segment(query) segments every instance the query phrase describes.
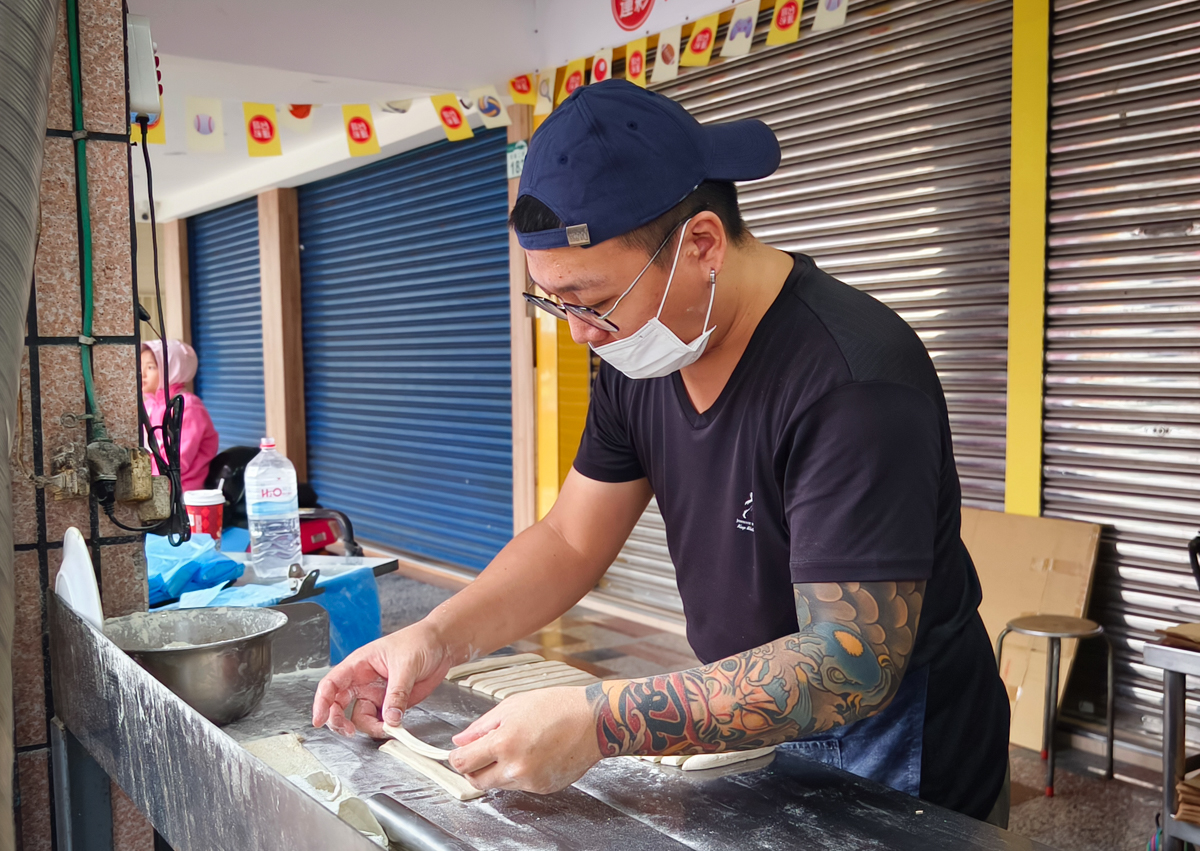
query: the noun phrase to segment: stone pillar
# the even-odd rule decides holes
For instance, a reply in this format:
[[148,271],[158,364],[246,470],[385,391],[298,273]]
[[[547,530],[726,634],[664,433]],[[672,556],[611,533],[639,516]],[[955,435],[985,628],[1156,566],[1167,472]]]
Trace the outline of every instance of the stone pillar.
[[[77,526],[89,543],[100,581],[106,615],[114,616],[147,608],[146,569],[140,535],[126,533],[107,520],[92,499],[56,500],[51,493],[34,487],[29,475],[49,475],[54,454],[64,447],[87,442],[86,426],[63,426],[62,415],[86,412],[79,345],[82,320],[76,171],[71,133],[73,127],[65,4],[59,16],[41,187],[41,228],[21,378],[22,410],[12,458],[16,601],[16,629],[12,659],[20,834],[18,845],[28,851],[52,848],[53,789],[48,744],[49,709],[51,704],[45,599],[54,585],[67,527]],[[79,23],[90,215],[93,233],[95,391],[111,437],[124,447],[137,445],[138,355],[135,336],[124,53],[124,18],[121,0],[79,0]],[[120,851],[151,851],[154,837],[149,824],[114,785],[114,847]],[[129,525],[136,524],[136,514],[123,506],[118,516]]]

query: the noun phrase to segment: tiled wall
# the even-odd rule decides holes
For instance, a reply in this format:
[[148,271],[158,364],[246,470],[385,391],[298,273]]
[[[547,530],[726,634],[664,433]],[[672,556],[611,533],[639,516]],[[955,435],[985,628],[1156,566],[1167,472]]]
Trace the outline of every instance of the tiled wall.
[[[77,526],[89,542],[99,575],[106,616],[116,616],[147,608],[146,571],[140,538],[117,528],[88,500],[56,501],[51,494],[34,488],[26,473],[49,475],[51,458],[62,443],[87,441],[84,428],[64,428],[61,415],[85,413],[78,340],[82,321],[76,173],[70,132],[72,125],[65,4],[60,8],[41,190],[41,230],[27,330],[27,346],[22,367],[22,425],[20,457],[14,451],[13,492],[17,624],[13,660],[15,727],[17,757],[19,847],[27,851],[53,849],[53,799],[48,746],[48,721],[52,712],[45,600],[61,560],[61,544],[66,527]],[[123,13],[121,0],[78,0],[85,127],[92,136],[87,143],[90,212],[93,230],[95,305],[93,361],[97,393],[111,438],[125,446],[137,445],[137,370],[132,287]],[[114,784],[114,847],[120,851],[150,851],[154,845],[150,826]],[[136,515],[124,507],[119,515],[125,523],[136,523]]]

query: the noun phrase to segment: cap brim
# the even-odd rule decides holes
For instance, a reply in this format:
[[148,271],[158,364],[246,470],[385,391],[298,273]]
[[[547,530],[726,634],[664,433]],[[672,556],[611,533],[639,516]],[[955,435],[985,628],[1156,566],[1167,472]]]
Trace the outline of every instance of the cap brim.
[[718,181],[745,181],[763,178],[775,172],[781,161],[781,148],[773,131],[762,121],[752,119],[733,122],[704,125],[703,131],[709,142],[709,160],[706,177]]

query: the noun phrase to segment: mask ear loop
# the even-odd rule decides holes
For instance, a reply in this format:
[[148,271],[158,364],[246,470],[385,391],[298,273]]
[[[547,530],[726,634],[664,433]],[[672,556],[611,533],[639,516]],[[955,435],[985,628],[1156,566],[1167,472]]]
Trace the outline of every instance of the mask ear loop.
[[711,315],[711,311],[715,297],[715,270],[710,268],[710,276],[709,280],[710,290],[710,301],[704,322],[703,331],[707,333],[709,319]]
[[660,317],[670,290],[680,255],[687,227],[693,217],[689,217],[683,224],[680,235],[667,284],[659,310],[656,315],[656,320]]

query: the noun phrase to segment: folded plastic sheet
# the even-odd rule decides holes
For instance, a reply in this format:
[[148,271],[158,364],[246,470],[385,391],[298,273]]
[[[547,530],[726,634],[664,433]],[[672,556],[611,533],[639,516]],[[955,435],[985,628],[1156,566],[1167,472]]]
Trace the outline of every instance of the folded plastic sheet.
[[188,592],[220,586],[240,577],[244,570],[243,566],[221,554],[217,549],[210,534],[193,534],[190,540],[176,547],[165,536],[147,535],[145,541],[150,605],[154,606],[175,599]]

